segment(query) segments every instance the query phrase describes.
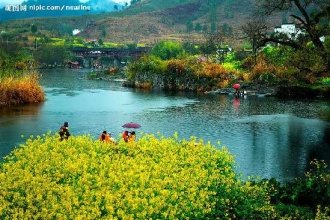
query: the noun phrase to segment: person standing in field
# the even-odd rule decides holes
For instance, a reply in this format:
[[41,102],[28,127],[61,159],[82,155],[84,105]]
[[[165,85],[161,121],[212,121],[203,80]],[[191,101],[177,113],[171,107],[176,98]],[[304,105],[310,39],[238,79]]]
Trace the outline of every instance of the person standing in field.
[[71,134],[69,132],[69,127],[68,129],[69,125],[68,122],[64,122],[63,126],[60,127],[59,133],[60,137],[60,141],[65,140],[63,139],[67,140]]
[[129,134],[130,133],[126,130],[125,130],[122,136],[122,137],[126,143],[127,141],[128,143]]

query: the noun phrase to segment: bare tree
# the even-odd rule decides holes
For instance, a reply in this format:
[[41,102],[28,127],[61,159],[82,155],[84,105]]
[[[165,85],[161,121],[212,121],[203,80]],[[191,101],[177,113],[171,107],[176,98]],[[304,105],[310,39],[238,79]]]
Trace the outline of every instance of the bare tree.
[[216,54],[216,52],[219,47],[224,42],[225,36],[221,31],[217,31],[216,33],[206,33],[205,36],[205,42],[200,45],[200,49],[202,53],[207,55],[210,54]]
[[256,58],[256,54],[258,49],[266,43],[264,40],[267,36],[267,31],[268,27],[266,22],[264,18],[259,16],[254,15],[254,16],[247,21],[245,25],[241,26],[241,29],[243,33],[243,39],[248,39],[252,47],[252,51],[254,55],[255,59]]

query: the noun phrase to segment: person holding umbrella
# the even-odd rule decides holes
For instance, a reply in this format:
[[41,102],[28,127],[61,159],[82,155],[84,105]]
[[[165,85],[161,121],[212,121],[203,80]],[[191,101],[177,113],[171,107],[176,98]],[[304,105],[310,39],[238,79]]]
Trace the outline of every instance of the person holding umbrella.
[[240,96],[240,84],[237,83],[233,85],[233,88],[236,90],[235,93],[236,96]]
[[[136,140],[136,136],[135,131],[129,132],[126,130],[125,130],[122,136],[125,141],[126,142],[130,141],[134,141]],[[138,123],[130,122],[131,123],[127,123],[121,126],[124,128],[135,129],[142,127],[138,124]],[[130,132],[130,136],[129,134]]]

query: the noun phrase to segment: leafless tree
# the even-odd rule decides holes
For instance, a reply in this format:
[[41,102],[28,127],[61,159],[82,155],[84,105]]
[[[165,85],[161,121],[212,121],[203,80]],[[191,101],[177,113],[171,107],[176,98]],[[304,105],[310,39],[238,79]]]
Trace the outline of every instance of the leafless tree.
[[253,54],[256,55],[257,51],[260,47],[264,45],[265,41],[264,40],[267,36],[267,31],[268,27],[266,22],[264,18],[260,16],[254,15],[242,26],[241,27],[243,34],[243,39],[248,39],[252,47]]

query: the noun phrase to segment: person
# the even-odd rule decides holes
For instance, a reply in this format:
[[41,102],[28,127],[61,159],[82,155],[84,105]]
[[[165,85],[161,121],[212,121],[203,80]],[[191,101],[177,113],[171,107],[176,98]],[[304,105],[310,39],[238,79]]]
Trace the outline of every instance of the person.
[[126,143],[127,141],[128,143],[129,134],[130,133],[126,130],[125,130],[122,136],[122,137]]
[[64,122],[63,126],[60,127],[59,133],[60,137],[60,141],[65,140],[63,139],[67,140],[71,134],[70,135],[69,130],[68,126],[69,128],[69,124],[68,122]]
[[136,136],[135,131],[132,131],[129,136],[129,140],[127,141],[131,142],[134,142],[136,140]]
[[107,131],[103,131],[101,135],[100,136],[99,140],[101,141],[110,142],[110,136],[111,135],[107,134]]
[[112,136],[110,132],[109,134],[109,142],[113,144],[116,144],[116,142],[114,138]]

